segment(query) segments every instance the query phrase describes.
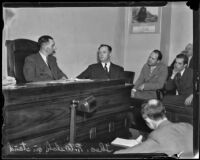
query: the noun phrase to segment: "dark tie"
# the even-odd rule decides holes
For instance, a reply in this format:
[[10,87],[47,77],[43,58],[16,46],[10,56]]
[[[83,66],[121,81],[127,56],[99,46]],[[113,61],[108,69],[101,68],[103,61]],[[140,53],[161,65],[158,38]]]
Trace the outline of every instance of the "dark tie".
[[176,75],[176,79],[178,83],[179,85],[180,83],[181,75],[179,71]]
[[107,63],[105,63],[104,69],[106,72],[107,74],[108,72]]

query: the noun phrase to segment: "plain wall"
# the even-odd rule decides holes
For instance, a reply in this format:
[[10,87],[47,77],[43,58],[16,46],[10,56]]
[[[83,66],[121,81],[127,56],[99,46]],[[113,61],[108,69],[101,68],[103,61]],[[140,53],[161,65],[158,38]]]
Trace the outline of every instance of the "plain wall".
[[[5,24],[6,24],[4,28],[3,45],[4,46],[6,40],[12,40],[20,38],[30,39],[36,41],[42,35],[51,35],[54,39],[56,43],[57,48],[57,52],[55,55],[57,58],[58,65],[69,78],[75,77],[85,69],[86,69],[88,65],[97,62],[97,50],[100,44],[107,44],[111,45],[113,49],[112,56],[112,61],[122,66],[124,65],[123,53],[124,49],[124,24],[125,8],[115,7],[65,7],[63,8],[26,8],[4,9],[4,20]],[[4,67],[4,74],[6,74],[5,71],[6,67]],[[3,53],[6,51],[3,47]],[[5,54],[3,59],[7,58]],[[2,64],[6,66],[6,63]]]
[[170,40],[169,59],[168,64],[171,64],[174,59],[178,53],[179,54],[182,50],[184,50],[186,45],[189,43],[193,43],[193,10],[186,6],[186,2],[178,2],[174,3],[170,2],[172,3],[171,22]]

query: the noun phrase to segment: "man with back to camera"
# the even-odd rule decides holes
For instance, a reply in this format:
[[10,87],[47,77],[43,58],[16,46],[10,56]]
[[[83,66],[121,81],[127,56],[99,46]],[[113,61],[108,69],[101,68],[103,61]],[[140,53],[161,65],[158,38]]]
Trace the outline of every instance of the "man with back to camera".
[[88,68],[80,74],[77,78],[82,79],[124,79],[124,68],[115,64],[111,62],[111,54],[112,50],[111,46],[110,46],[106,44],[101,44],[99,48],[98,49],[98,58],[99,62],[88,66]]
[[33,54],[27,57],[26,57],[23,69],[24,76],[26,81],[29,82],[44,81],[51,80],[66,79],[68,78],[60,69],[57,64],[56,59],[53,55],[55,52],[56,48],[55,43],[52,37],[47,35],[43,35],[45,36],[42,36],[38,39],[39,53]]
[[162,103],[159,100],[153,99],[147,101],[147,103],[142,105],[142,109],[141,112],[142,116],[149,128],[153,129],[153,131],[149,134],[147,139],[143,142],[133,147],[127,148],[129,149],[124,149],[114,152],[114,154],[138,153],[164,153],[170,156],[177,154],[183,155],[186,156],[192,156],[193,152],[193,127],[191,124],[187,123],[180,122],[178,123],[173,123],[168,120],[166,116],[166,112],[165,108]]
[[157,98],[156,91],[157,89],[161,89],[164,85],[165,82],[167,78],[168,73],[167,66],[162,63],[161,64],[162,57],[162,53],[158,50],[153,50],[150,55],[148,59],[146,65],[145,63],[137,80],[133,89],[132,90],[131,96],[132,98],[147,99]]
[[165,86],[165,88],[167,91],[176,90],[176,95],[168,95],[164,96],[163,103],[170,103],[176,105],[186,106],[190,106],[192,105],[193,97],[193,69],[187,67],[188,63],[188,57],[184,54],[180,54],[176,56],[173,73],[166,83]]

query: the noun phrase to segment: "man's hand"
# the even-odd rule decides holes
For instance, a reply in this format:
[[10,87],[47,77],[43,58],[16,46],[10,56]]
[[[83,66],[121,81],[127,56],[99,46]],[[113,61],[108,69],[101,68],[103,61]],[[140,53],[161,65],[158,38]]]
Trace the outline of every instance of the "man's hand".
[[133,88],[131,91],[131,97],[133,98],[135,95],[136,89]]
[[138,90],[143,91],[144,89],[144,84],[143,84],[139,86],[138,89]]
[[178,71],[175,67],[172,72],[171,80],[172,78],[173,80],[175,76],[178,72]]
[[185,105],[191,105],[191,104],[193,100],[193,94],[191,94],[191,95],[187,97],[185,101]]

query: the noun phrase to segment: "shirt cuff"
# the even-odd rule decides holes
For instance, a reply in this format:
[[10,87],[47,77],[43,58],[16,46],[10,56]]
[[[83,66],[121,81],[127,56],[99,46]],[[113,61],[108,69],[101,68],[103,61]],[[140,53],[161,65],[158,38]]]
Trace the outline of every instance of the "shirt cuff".
[[136,89],[133,88],[132,91],[136,92]]

